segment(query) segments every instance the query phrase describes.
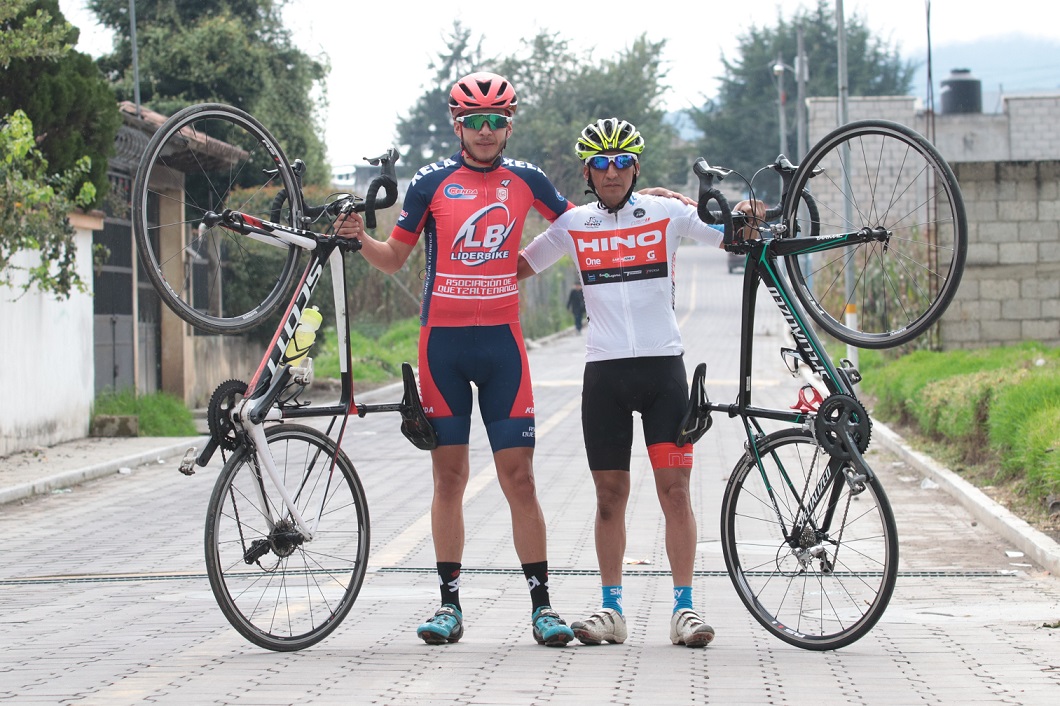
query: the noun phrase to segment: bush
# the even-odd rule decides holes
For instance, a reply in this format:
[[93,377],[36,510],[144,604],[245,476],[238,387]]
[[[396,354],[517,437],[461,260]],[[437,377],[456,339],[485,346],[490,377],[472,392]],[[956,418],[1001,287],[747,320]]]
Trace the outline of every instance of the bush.
[[1029,373],[1024,380],[1001,391],[992,409],[988,425],[989,442],[1002,455],[1002,477],[1025,476],[1027,483],[1035,488],[1034,492],[1044,494],[1060,489],[1060,458],[1055,450],[1060,447],[1060,365],[1044,363],[1040,368]]
[[874,412],[883,420],[913,425],[928,436],[944,440],[965,462],[980,462],[989,451],[996,452],[1000,467],[995,480],[1019,480],[1024,492],[1037,499],[1060,490],[1060,348],[1046,348],[1034,342],[1009,347],[962,351],[937,352],[919,351],[890,362],[879,356],[869,356],[863,365],[865,391],[877,398]]
[[913,352],[899,359],[874,366],[870,372],[867,368],[863,385],[866,391],[878,399],[874,412],[882,419],[906,423],[916,423],[910,405],[932,383],[962,375],[985,371],[1034,367],[1038,359],[1060,361],[1060,350],[1044,348],[1040,343],[1030,342],[1010,347],[940,352],[922,350]]
[[1060,493],[1060,403],[1037,411],[1026,422],[1022,439],[1023,443],[1016,449],[1011,460],[1013,470],[1023,470],[1026,490],[1035,496],[1042,497]]
[[193,436],[197,434],[192,414],[180,399],[167,393],[160,393],[138,396],[132,391],[102,393],[97,397],[93,406],[92,416],[103,415],[137,416],[140,436]]
[[937,438],[943,438],[953,443],[965,462],[979,462],[987,450],[987,423],[991,413],[991,404],[1000,392],[1027,375],[1024,369],[1001,369],[958,375],[929,383],[914,397],[908,401],[907,410],[922,432]]
[[[418,316],[398,321],[389,327],[376,323],[358,323],[351,332],[351,347],[354,382],[385,382],[399,377],[401,363],[406,361],[416,366],[418,339],[420,326]],[[338,379],[340,374],[338,342],[336,332],[332,328],[324,330],[318,338],[317,348],[311,355],[314,359],[314,369],[316,377]]]

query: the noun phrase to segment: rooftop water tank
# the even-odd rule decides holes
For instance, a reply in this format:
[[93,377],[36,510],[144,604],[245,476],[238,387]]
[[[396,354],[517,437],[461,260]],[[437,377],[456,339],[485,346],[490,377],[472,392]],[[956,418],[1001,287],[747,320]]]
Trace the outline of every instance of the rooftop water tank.
[[941,114],[959,114],[982,113],[982,96],[981,81],[972,76],[970,69],[957,68],[952,70],[949,77],[941,82]]

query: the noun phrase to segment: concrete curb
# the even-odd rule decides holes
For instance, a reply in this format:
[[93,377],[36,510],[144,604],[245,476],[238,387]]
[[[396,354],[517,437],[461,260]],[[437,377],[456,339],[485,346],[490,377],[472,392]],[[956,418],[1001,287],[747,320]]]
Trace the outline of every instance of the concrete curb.
[[0,505],[34,496],[46,494],[54,490],[68,487],[115,473],[121,468],[131,468],[155,462],[159,459],[183,455],[190,446],[202,447],[206,443],[207,437],[185,437],[168,445],[162,446],[81,468],[67,471],[31,482],[0,489]]
[[910,465],[933,480],[972,514],[975,519],[1011,543],[1031,559],[1056,576],[1060,576],[1060,544],[1016,516],[955,473],[939,464],[930,457],[915,450],[898,434],[877,420],[872,420],[873,438]]

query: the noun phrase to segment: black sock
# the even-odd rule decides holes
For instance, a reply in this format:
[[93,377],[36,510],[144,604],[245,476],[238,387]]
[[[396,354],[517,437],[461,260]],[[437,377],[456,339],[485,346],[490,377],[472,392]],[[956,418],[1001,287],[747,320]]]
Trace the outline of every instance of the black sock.
[[534,611],[543,606],[550,606],[550,602],[548,584],[548,566],[547,561],[522,564],[522,567],[530,592],[533,609]]
[[439,581],[442,604],[449,604],[454,606],[462,612],[459,595],[461,563],[457,562],[437,562],[437,570],[439,577]]

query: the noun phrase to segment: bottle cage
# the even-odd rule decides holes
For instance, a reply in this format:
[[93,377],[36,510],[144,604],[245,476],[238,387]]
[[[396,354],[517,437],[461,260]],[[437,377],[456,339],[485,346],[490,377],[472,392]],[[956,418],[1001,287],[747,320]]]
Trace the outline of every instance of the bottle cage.
[[688,405],[685,414],[679,427],[675,444],[680,447],[687,443],[693,444],[701,438],[712,425],[708,399],[705,388],[706,363],[700,363],[695,369],[692,380]]

